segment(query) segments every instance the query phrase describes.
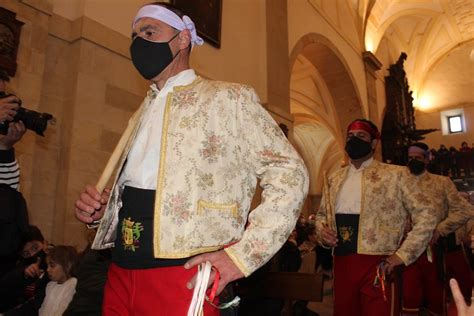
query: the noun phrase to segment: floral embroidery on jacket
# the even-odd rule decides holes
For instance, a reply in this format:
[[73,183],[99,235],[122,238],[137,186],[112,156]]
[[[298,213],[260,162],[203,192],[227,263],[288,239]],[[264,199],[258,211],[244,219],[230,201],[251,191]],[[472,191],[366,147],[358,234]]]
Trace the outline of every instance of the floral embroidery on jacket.
[[299,183],[296,170],[291,171],[293,172],[288,172],[283,174],[281,179],[281,183],[288,185],[290,187],[295,187],[299,185]]
[[287,162],[288,160],[288,158],[284,156],[282,156],[280,152],[275,152],[268,148],[265,148],[265,150],[257,152],[259,153],[257,154],[263,158],[263,159],[267,159],[273,161],[280,161],[283,163]]
[[419,192],[415,194],[415,199],[420,203],[425,205],[429,205],[431,202],[427,195],[421,192]]
[[172,217],[174,222],[179,225],[183,224],[183,222],[187,221],[191,214],[190,209],[191,205],[188,201],[186,193],[181,192],[177,192],[177,194],[167,195],[167,197],[165,198],[163,210],[166,215],[173,215]]
[[173,104],[175,104],[180,107],[187,107],[191,106],[195,103],[197,98],[197,94],[195,91],[191,90],[185,90],[177,92],[173,96]]
[[180,127],[185,129],[189,129],[195,126],[196,126],[197,121],[195,117],[194,116],[192,117],[188,116],[184,116],[181,120],[179,126]]
[[377,172],[377,170],[373,170],[372,172],[371,170],[368,176],[369,181],[372,181],[370,182],[375,183],[381,180],[381,178]]
[[206,173],[200,172],[202,173],[198,173],[197,178],[197,182],[199,187],[203,189],[206,189],[206,187],[210,187],[214,185],[213,174],[211,173]]
[[207,136],[205,141],[202,142],[203,147],[204,148],[200,150],[200,155],[210,163],[214,163],[217,162],[218,158],[224,156],[226,152],[225,146],[224,146],[223,142],[222,137],[215,135],[216,134],[212,134]]
[[363,238],[366,239],[369,244],[375,244],[377,241],[375,230],[374,228],[363,229]]

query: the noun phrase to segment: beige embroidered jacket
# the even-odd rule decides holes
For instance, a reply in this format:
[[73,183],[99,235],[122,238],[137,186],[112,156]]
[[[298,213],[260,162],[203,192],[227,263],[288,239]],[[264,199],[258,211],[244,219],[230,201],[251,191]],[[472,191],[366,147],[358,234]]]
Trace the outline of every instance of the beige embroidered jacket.
[[[412,180],[406,167],[385,164],[375,160],[363,171],[362,180],[362,188],[361,207],[357,245],[359,254],[378,255],[389,255],[396,253],[403,261],[407,265],[415,261],[420,254],[425,250],[437,222],[437,217],[433,216],[434,206],[431,200],[420,190],[416,189],[414,185],[409,184]],[[316,215],[316,224],[318,232],[325,224],[335,229],[336,225],[334,212],[338,193],[346,177],[349,168],[345,167],[337,171],[327,180],[323,190],[321,205]],[[405,240],[401,243],[408,213],[413,217],[413,228]]]
[[436,209],[438,217],[438,224],[436,228],[439,232],[441,236],[445,236],[455,231],[466,223],[470,218],[474,218],[474,207],[462,197],[459,194],[457,189],[451,179],[447,177],[433,174],[428,172],[425,172],[418,176],[412,176],[414,179],[413,184],[417,186],[424,191],[436,206]]
[[[183,258],[220,249],[231,244],[225,250],[242,272],[247,276],[269,260],[284,243],[294,226],[308,190],[308,175],[304,163],[270,115],[261,105],[253,89],[243,85],[206,80],[199,77],[190,85],[177,87],[168,95],[164,118],[154,215],[154,254],[156,258]],[[121,154],[117,163],[111,162],[116,172],[115,180],[110,199],[93,244],[93,249],[101,249],[113,246],[116,236],[118,213],[121,206],[120,196],[123,189],[115,184],[138,129],[143,109],[154,96],[150,91],[142,105],[132,118],[116,149]],[[261,204],[249,214],[249,208],[256,188],[257,178],[261,180],[260,184],[263,189]]]

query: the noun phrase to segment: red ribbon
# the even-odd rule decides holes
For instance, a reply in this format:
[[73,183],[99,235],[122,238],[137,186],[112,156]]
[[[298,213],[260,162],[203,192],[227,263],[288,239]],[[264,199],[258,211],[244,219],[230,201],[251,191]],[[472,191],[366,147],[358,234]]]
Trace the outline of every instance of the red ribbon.
[[372,138],[378,139],[380,138],[380,134],[377,130],[372,127],[367,123],[362,121],[354,121],[349,125],[347,129],[347,133],[352,130],[361,130],[365,131],[370,134]]
[[380,286],[382,291],[384,301],[386,302],[387,300],[385,284],[386,279],[386,275],[384,271],[383,270],[384,265],[388,264],[384,261],[377,266],[376,275],[373,285],[376,287]]
[[216,294],[220,278],[220,273],[218,269],[214,266],[212,266],[212,270],[214,270],[216,274],[214,280],[213,285],[211,289],[211,291],[208,297],[209,302],[213,302]]

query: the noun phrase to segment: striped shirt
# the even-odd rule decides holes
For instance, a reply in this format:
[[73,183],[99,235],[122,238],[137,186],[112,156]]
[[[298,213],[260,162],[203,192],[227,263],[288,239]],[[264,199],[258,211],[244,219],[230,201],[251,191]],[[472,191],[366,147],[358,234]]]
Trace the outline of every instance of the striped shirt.
[[17,161],[15,157],[14,149],[13,148],[9,150],[0,150],[0,183],[4,183],[17,190],[19,189],[20,175],[20,169]]

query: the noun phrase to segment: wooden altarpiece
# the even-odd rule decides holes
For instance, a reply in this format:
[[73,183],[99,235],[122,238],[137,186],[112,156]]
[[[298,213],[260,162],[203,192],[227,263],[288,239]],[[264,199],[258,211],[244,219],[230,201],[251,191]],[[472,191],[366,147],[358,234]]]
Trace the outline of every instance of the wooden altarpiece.
[[384,162],[400,165],[406,165],[407,159],[407,152],[408,146],[417,141],[424,139],[423,135],[437,130],[435,129],[426,129],[420,130],[416,129],[413,102],[412,91],[410,91],[404,68],[404,62],[407,58],[407,54],[402,52],[397,62],[389,67],[389,76],[385,76],[386,108],[382,128],[382,157]]

